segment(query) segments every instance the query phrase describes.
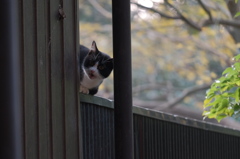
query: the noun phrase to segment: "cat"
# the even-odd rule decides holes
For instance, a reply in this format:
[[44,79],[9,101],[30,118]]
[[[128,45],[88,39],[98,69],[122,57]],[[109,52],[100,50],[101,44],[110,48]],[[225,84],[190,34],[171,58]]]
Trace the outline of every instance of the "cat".
[[91,49],[88,48],[82,45],[80,45],[80,52],[78,55],[80,75],[80,92],[86,94],[95,95],[98,91],[99,86],[103,81],[103,80],[109,76],[113,69],[113,58],[112,58],[108,55],[104,53],[99,51],[98,49],[95,41],[93,41],[92,44]]

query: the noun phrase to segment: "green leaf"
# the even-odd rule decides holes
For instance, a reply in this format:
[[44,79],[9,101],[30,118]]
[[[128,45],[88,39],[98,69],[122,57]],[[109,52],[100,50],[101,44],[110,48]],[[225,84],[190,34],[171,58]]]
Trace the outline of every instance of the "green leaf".
[[239,102],[240,96],[240,88],[238,88],[235,92],[235,101],[238,102]]
[[228,73],[234,70],[233,69],[232,67],[228,67],[227,70],[226,68],[222,74],[223,75]]
[[239,86],[240,86],[240,78],[239,81],[236,81],[236,85]]
[[[234,57],[235,60],[239,60],[240,58],[240,54]],[[238,14],[239,13],[240,15],[240,12],[236,13]],[[236,16],[236,15],[235,14],[235,16]]]
[[229,101],[227,99],[223,99],[216,110],[217,111],[216,114],[221,114],[225,112],[225,111],[228,107]]
[[216,118],[219,123],[223,118],[227,117],[227,115],[223,114],[219,115],[216,117]]
[[221,103],[222,106],[227,107],[228,107],[229,101],[227,99],[223,99]]
[[220,114],[225,113],[225,112],[227,108],[228,107],[223,106],[225,105],[220,105],[217,110],[216,114]]
[[238,71],[234,68],[233,70],[228,73],[226,77],[225,77],[224,77],[226,81],[226,78],[229,80],[232,80],[230,79],[234,77],[233,76],[238,74]]
[[213,106],[210,111],[213,115],[214,114],[217,112],[216,109],[216,107],[217,109],[219,105],[217,103],[214,108]]
[[235,104],[233,107],[235,113],[236,112],[240,110],[240,105],[239,104]]
[[229,108],[225,110],[225,114],[229,116],[232,116],[234,113],[234,109],[231,107],[229,107]]
[[217,98],[215,96],[215,100],[212,102],[208,102],[208,104],[204,105],[204,109],[205,108],[210,106],[217,107],[220,102],[221,102],[222,98],[221,97]]
[[204,100],[204,105],[205,105],[209,104],[212,100],[214,98],[210,97],[212,98],[208,98]]
[[224,85],[221,89],[221,92],[223,92],[229,89],[229,85],[225,86]]
[[211,113],[208,111],[204,111],[202,115],[205,116],[207,116]]
[[239,70],[240,68],[240,63],[238,62],[237,61],[234,65],[237,70]]
[[218,116],[214,113],[209,112],[211,113],[209,115],[208,113],[208,118],[216,118]]
[[240,12],[239,12],[235,14],[234,18],[238,17],[239,15],[240,17]]
[[215,93],[211,91],[212,92],[208,92],[206,98],[207,99],[213,98],[215,95]]

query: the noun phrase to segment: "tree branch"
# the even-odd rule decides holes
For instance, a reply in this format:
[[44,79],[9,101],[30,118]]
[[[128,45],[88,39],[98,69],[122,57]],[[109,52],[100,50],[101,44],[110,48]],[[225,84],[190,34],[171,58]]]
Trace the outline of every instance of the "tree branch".
[[[239,10],[240,1],[239,0],[236,4],[235,0],[225,0],[228,8],[233,18],[235,15]],[[237,17],[237,19],[240,19],[240,17]]]
[[212,20],[212,16],[210,11],[207,7],[202,1],[203,0],[197,0],[198,2],[204,10],[208,15],[210,20]]
[[191,94],[196,93],[198,91],[207,89],[212,85],[210,84],[204,84],[206,85],[195,86],[188,88],[184,89],[180,95],[176,98],[162,105],[165,108],[170,109],[168,108],[173,108],[176,104],[180,102],[186,97]]
[[220,24],[228,26],[237,27],[235,28],[240,28],[240,22],[231,20],[219,19],[211,19],[213,20],[207,19],[209,20],[206,20],[202,22],[202,26],[207,26],[215,24]]
[[211,85],[212,84],[204,84],[206,85],[195,86],[184,89],[181,94],[177,97],[172,99],[168,102],[154,101],[142,101],[138,99],[134,99],[134,104],[137,105],[142,106],[144,105],[148,107],[149,108],[159,110],[171,109],[172,108],[182,101],[185,98],[190,95],[199,91],[208,89]]
[[168,0],[165,0],[165,3],[170,7],[174,9],[180,18],[181,19],[187,24],[193,28],[199,31],[201,31],[202,30],[200,26],[199,26],[189,19],[188,19],[182,14],[181,13],[177,8],[168,2]]
[[130,3],[134,4],[143,9],[145,9],[158,14],[162,17],[169,19],[179,19],[185,22],[185,23],[199,31],[201,31],[201,27],[200,27],[192,21],[188,19],[184,16],[181,13],[177,8],[172,5],[166,0],[167,1],[165,1],[167,5],[175,10],[177,14],[177,16],[171,16],[164,13],[160,11],[153,8],[149,8],[137,3],[133,2]]
[[218,10],[222,12],[227,18],[232,18],[231,13],[228,11],[230,10],[228,10],[224,7],[218,3],[216,3],[213,5],[206,4],[206,1],[205,4],[208,8],[210,8],[214,10]]
[[95,0],[88,0],[97,11],[107,18],[111,19],[112,18],[112,14],[106,10]]
[[168,102],[163,104],[162,107],[165,109],[170,109],[174,107],[174,106],[180,102],[189,95],[197,92],[198,91],[204,90],[210,87],[212,85],[210,84],[205,84],[207,85],[195,86],[188,88],[184,89],[180,95],[181,96],[179,96],[176,98],[175,98]]
[[201,31],[203,27],[216,24],[220,24],[226,26],[231,26],[236,28],[240,28],[240,22],[238,21],[223,19],[219,19],[213,18],[211,13],[206,4],[201,0],[197,0],[201,6],[205,11],[208,14],[209,18],[210,19],[204,20],[199,24],[197,24],[186,17],[174,6],[166,0],[165,1],[165,3],[170,7],[176,11],[177,15],[175,16],[168,15],[160,11],[153,8],[149,8],[137,3],[133,2],[130,3],[134,4],[139,7],[143,9],[145,9],[151,11],[151,12],[159,14],[161,17],[169,19],[176,19],[184,21],[186,24],[195,29],[199,31]]
[[134,4],[140,8],[148,10],[154,13],[156,13],[160,15],[162,17],[169,19],[182,19],[178,16],[171,16],[164,13],[160,11],[153,8],[149,8],[135,2],[130,2],[133,4]]

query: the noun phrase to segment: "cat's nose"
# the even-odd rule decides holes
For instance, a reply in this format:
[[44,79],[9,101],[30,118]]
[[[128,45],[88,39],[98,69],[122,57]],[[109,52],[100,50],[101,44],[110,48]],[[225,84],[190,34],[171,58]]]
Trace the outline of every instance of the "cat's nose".
[[90,72],[92,75],[95,71],[94,70],[90,70]]

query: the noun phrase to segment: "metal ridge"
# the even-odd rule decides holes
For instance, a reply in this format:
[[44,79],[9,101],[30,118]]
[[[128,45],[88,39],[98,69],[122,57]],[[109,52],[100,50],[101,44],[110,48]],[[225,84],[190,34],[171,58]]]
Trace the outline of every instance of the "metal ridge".
[[114,107],[114,101],[112,100],[106,99],[101,97],[89,95],[84,94],[80,93],[80,102],[83,102],[97,105],[106,107],[111,108],[113,109]]
[[[160,120],[174,123],[186,126],[205,130],[224,134],[236,136],[240,137],[240,131],[236,129],[225,126],[220,125],[211,123],[210,122],[202,121],[190,118],[180,116],[167,113],[150,109],[145,108],[136,106],[133,106],[133,113],[137,115],[140,115]],[[83,94],[80,93],[80,102],[88,103],[97,105],[109,108],[114,109],[114,101],[96,96],[87,95]]]

